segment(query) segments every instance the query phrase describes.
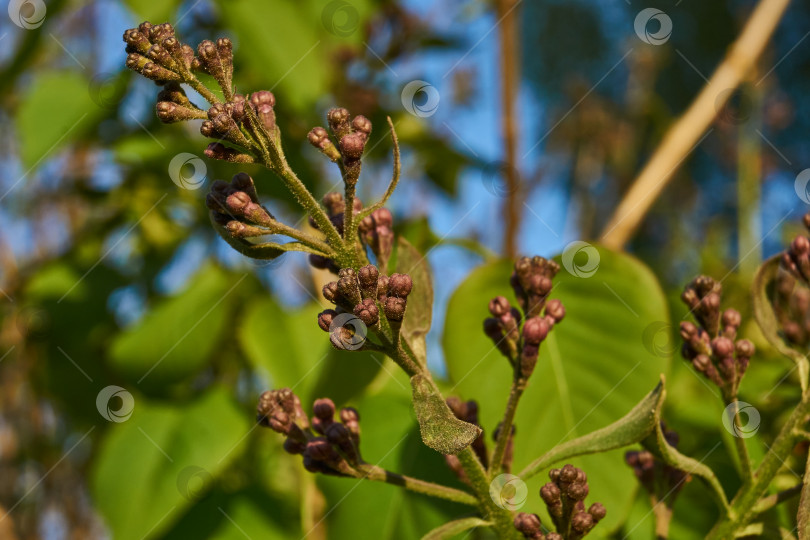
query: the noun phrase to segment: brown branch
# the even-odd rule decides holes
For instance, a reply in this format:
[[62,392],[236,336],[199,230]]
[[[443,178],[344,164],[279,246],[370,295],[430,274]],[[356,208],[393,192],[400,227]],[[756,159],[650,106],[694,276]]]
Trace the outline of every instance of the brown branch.
[[730,95],[755,65],[788,5],[790,0],[761,0],[749,18],[743,30],[713,74],[711,78],[684,114],[670,127],[660,145],[642,170],[606,225],[602,237],[602,244],[614,249],[621,249],[628,241],[657,197],[678,168],[696,145]]
[[519,0],[496,0],[496,10],[501,30],[499,35],[501,59],[501,100],[502,104],[501,125],[505,148],[505,155],[503,171],[507,186],[503,209],[505,224],[503,243],[505,256],[515,258],[517,250],[516,246],[521,218],[520,193],[520,184],[516,164],[518,129],[515,113],[515,108],[519,78],[519,40],[517,8]]

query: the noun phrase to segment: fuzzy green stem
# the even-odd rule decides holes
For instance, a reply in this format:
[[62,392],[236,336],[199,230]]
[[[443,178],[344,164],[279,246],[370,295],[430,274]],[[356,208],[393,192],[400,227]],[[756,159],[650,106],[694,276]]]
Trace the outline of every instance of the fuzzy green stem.
[[334,255],[335,251],[331,246],[319,239],[303,231],[297,229],[291,226],[273,219],[266,222],[258,223],[261,227],[269,229],[268,234],[281,234],[295,239],[330,256]]
[[[754,475],[753,468],[749,453],[746,445],[745,438],[734,435],[734,440],[741,467],[741,474],[743,482],[743,487],[749,485],[752,481]],[[734,406],[734,422],[737,429],[737,433],[741,433],[742,426],[739,411],[739,403],[735,398],[733,402]]]
[[514,528],[512,512],[495,504],[489,493],[490,481],[482,464],[471,447],[467,447],[457,455],[471,486],[475,492],[479,502],[480,507],[485,519],[491,522],[500,539],[519,539],[523,536]]
[[365,464],[357,467],[357,470],[361,472],[365,478],[374,481],[383,482],[394,485],[400,486],[411,491],[471,506],[478,506],[478,500],[471,494],[461,490],[395,473],[384,469],[375,465]]
[[[311,215],[321,231],[325,234],[329,242],[336,251],[335,262],[341,267],[354,267],[354,250],[347,250],[339,233],[313,195],[287,164],[285,160],[281,169],[277,171],[291,192],[302,207]],[[267,167],[274,171],[273,163],[266,163]]]
[[753,476],[753,481],[748,486],[743,486],[731,502],[730,510],[714,527],[706,539],[715,540],[733,538],[735,533],[747,525],[756,515],[754,508],[758,501],[767,490],[774,477],[782,467],[785,460],[799,439],[794,430],[803,423],[806,415],[810,412],[810,395],[805,394],[802,400],[793,411]]
[[207,87],[192,74],[186,78],[185,82],[201,95],[207,101],[212,105],[217,104],[221,102],[219,98]]
[[490,465],[489,474],[490,478],[493,478],[502,472],[504,455],[509,438],[511,434],[514,419],[519,401],[526,386],[526,380],[518,375],[513,381],[510,393],[502,421],[499,427],[499,431],[492,457]]
[[804,484],[800,483],[792,487],[777,493],[764,497],[757,502],[752,509],[753,512],[758,514],[767,511],[781,503],[786,501],[800,494]]
[[346,182],[345,189],[344,234],[344,242],[346,246],[354,246],[357,235],[356,232],[354,209],[354,205],[356,190],[356,181],[354,182]]

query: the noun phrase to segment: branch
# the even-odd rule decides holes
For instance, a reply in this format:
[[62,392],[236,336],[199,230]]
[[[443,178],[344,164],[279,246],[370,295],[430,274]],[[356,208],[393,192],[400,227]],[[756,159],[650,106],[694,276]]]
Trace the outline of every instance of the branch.
[[515,158],[518,136],[518,129],[515,112],[519,81],[519,36],[517,10],[520,0],[496,0],[496,10],[501,29],[499,35],[501,59],[501,102],[502,106],[501,119],[502,134],[505,146],[505,176],[507,188],[503,209],[503,215],[505,222],[503,243],[505,257],[514,258],[516,254],[516,244],[521,215],[519,184]]
[[430,482],[395,473],[374,465],[359,465],[357,468],[368,480],[383,482],[399,486],[415,492],[471,506],[478,506],[478,501],[474,496],[466,492],[461,490]]
[[601,241],[608,248],[621,249],[628,241],[657,197],[680,165],[696,145],[717,114],[717,110],[724,105],[731,93],[727,91],[723,98],[718,100],[719,94],[737,87],[759,58],[789,4],[789,0],[760,0],[740,35],[703,89],[682,117],[672,126],[615,211],[604,230]]

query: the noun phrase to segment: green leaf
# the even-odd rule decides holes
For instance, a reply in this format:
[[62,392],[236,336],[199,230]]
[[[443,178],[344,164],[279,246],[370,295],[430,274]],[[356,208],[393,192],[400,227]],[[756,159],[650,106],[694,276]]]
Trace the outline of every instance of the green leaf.
[[208,266],[191,279],[189,288],[182,293],[164,300],[150,310],[137,325],[124,331],[113,340],[109,354],[110,364],[123,375],[148,384],[177,381],[195,372],[207,363],[227,327],[229,319],[231,294],[241,281],[232,281],[230,276],[214,266]]
[[320,329],[317,323],[317,316],[323,307],[313,303],[298,309],[282,308],[270,297],[255,301],[249,306],[239,327],[239,342],[248,359],[259,372],[270,376],[272,385],[277,388],[286,387],[292,388],[301,398],[304,404],[310,403],[316,398],[329,396],[339,406],[360,392],[379,374],[384,357],[373,353],[350,351],[337,351],[330,345],[328,335]]
[[28,171],[52,155],[62,146],[80,137],[104,111],[93,102],[88,81],[74,71],[42,71],[36,75],[30,86],[22,95],[22,101],[17,112],[17,128],[20,139],[20,149],[23,168]]
[[[653,274],[638,259],[597,246],[600,262],[597,271],[589,278],[577,277],[562,269],[554,280],[555,287],[550,297],[562,300],[567,314],[542,345],[537,365],[517,410],[514,461],[514,470],[521,470],[540,455],[567,441],[609,425],[626,415],[657,383],[668,367],[670,347],[654,347],[650,343],[647,329],[654,325],[664,332],[669,324],[669,312],[665,298]],[[501,261],[481,266],[472,272],[449,300],[443,339],[450,385],[462,399],[478,399],[481,423],[490,434],[497,426],[508,398],[512,375],[511,367],[481,330],[483,321],[488,315],[487,302],[496,295],[512,296],[509,280],[512,270],[512,261]],[[619,449],[607,452],[579,457],[572,461],[589,475],[592,500],[608,502],[609,511],[601,530],[615,529],[632,506],[632,490],[617,490],[616,486],[636,483],[632,470],[624,465]],[[529,481],[530,492],[540,487],[543,478],[539,475]]]
[[406,315],[403,321],[401,335],[406,338],[421,365],[426,365],[426,336],[432,324],[433,289],[429,264],[426,257],[421,254],[404,238],[398,236],[397,244],[395,272],[408,274],[413,279],[413,288],[411,293],[408,297]]
[[767,260],[758,270],[754,278],[753,287],[753,301],[755,318],[765,338],[780,352],[792,360],[798,369],[801,387],[803,392],[807,391],[810,374],[810,362],[805,354],[795,349],[782,338],[778,321],[769,297],[769,287],[775,281],[780,270],[780,256],[777,255]]
[[664,395],[656,411],[655,434],[654,439],[655,445],[645,442],[645,446],[655,454],[659,456],[668,464],[676,468],[701,478],[710,488],[721,510],[729,511],[729,504],[722,486],[713,471],[703,463],[681,453],[667,442],[661,423],[661,414]]
[[123,423],[111,425],[102,442],[92,471],[91,486],[96,504],[115,538],[125,540],[131,539],[156,538],[176,521],[200,494],[196,490],[207,486],[240,454],[245,441],[244,436],[249,428],[248,415],[236,407],[224,390],[213,390],[191,404],[180,406],[158,405],[136,398],[132,416]]
[[[358,540],[412,540],[449,521],[470,514],[470,507],[411,492],[385,483],[317,475],[317,481],[327,498],[326,508],[328,512],[326,527],[331,537]],[[371,386],[376,391],[350,402],[360,413],[363,430],[360,447],[364,460],[392,471],[450,486],[463,487],[447,466],[443,456],[426,447],[422,442],[413,412],[407,376],[389,361],[392,377],[381,387]]]
[[656,413],[664,397],[663,376],[661,381],[650,393],[622,418],[603,428],[573,440],[568,441],[557,446],[533,462],[522,471],[519,476],[527,479],[550,466],[565,459],[581,455],[602,452],[631,445],[642,441],[654,430],[657,422]]
[[222,525],[215,530],[210,538],[214,540],[243,540],[247,538],[260,538],[264,540],[283,540],[290,537],[290,533],[282,528],[265,514],[257,504],[246,497],[239,497],[230,502],[227,509],[218,508],[219,512],[223,514],[226,518]]
[[[236,76],[237,84],[250,73],[259,74],[260,79],[254,83],[281,93],[280,101],[300,112],[307,112],[326,91],[331,74],[328,67],[335,64],[329,60],[332,42],[337,41],[344,43],[348,40],[362,46],[362,29],[346,29],[349,35],[344,38],[330,33],[324,25],[324,10],[329,7],[329,3],[306,1],[293,3],[283,2],[273,2],[260,5],[248,0],[230,0],[218,3],[224,26],[235,32],[238,47],[235,51],[235,59],[241,70],[237,69]],[[356,14],[359,28],[368,13],[369,6],[364,2],[354,1],[346,6],[344,14]]]
[[291,387],[307,403],[311,397],[311,390],[317,381],[319,370],[318,365],[325,360],[331,349],[327,334],[317,326],[317,315],[321,309],[317,304],[309,304],[299,309],[282,308],[270,296],[253,302],[247,308],[239,327],[238,336],[239,342],[247,358],[258,371],[269,376],[274,387]]
[[479,527],[485,527],[490,525],[490,523],[477,517],[470,517],[449,522],[435,529],[423,536],[422,540],[441,540],[451,538],[455,535]]
[[474,425],[456,418],[432,381],[417,373],[411,379],[414,407],[419,424],[423,442],[429,447],[443,454],[456,454],[471,444],[481,434],[481,429]]
[[147,20],[157,24],[167,21],[173,22],[174,15],[180,2],[179,0],[164,0],[160,2],[155,2],[151,0],[125,0],[126,4],[129,8],[136,16],[138,20]]

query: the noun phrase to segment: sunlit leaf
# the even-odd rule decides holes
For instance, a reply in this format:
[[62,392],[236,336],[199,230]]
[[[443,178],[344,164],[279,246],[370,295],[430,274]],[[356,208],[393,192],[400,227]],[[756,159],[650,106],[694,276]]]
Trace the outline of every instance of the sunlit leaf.
[[240,456],[249,426],[248,415],[234,405],[224,390],[213,390],[191,404],[170,406],[154,404],[135,398],[132,415],[128,420],[111,426],[100,446],[99,453],[93,467],[91,484],[94,500],[113,536],[118,539],[158,538],[210,485],[232,461]]
[[179,294],[164,300],[149,310],[144,319],[135,326],[121,333],[113,340],[109,354],[110,363],[118,371],[129,378],[148,383],[174,381],[195,372],[210,360],[211,355],[227,326],[231,309],[232,294],[239,283],[239,278],[232,281],[224,272],[210,265],[194,276],[188,289]]

